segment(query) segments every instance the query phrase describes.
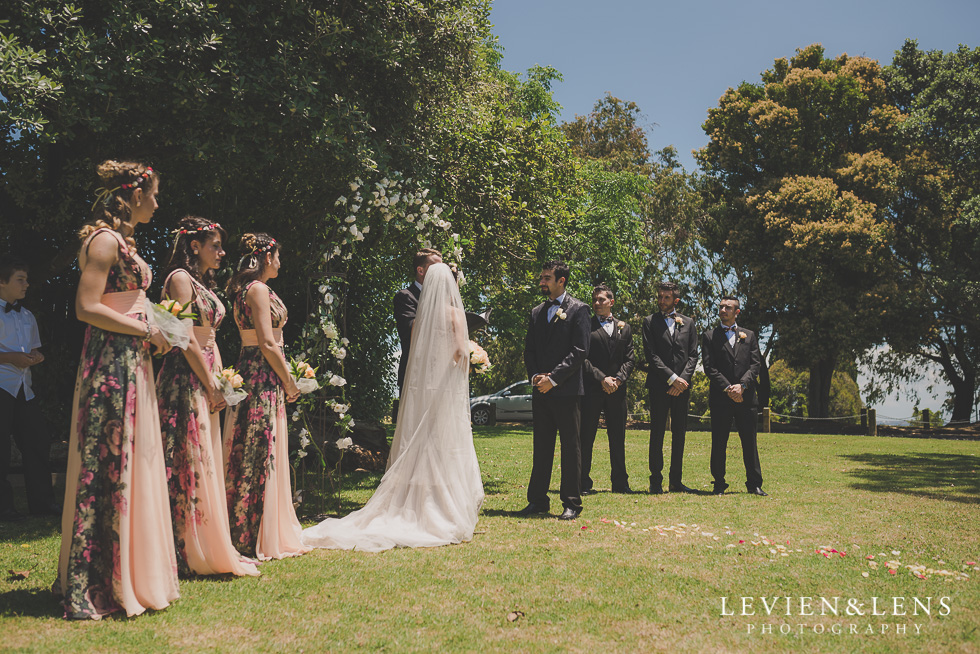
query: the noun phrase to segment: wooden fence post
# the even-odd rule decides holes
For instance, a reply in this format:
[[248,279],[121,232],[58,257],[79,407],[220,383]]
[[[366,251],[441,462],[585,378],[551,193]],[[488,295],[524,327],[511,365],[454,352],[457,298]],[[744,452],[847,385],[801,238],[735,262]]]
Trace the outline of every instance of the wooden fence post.
[[876,411],[874,408],[869,408],[867,411],[868,428],[868,432],[867,432],[869,436],[877,436],[877,432]]
[[762,433],[771,433],[771,408],[767,406],[763,408],[763,415]]
[[860,409],[860,425],[862,429],[866,431],[868,427],[868,409],[865,407]]

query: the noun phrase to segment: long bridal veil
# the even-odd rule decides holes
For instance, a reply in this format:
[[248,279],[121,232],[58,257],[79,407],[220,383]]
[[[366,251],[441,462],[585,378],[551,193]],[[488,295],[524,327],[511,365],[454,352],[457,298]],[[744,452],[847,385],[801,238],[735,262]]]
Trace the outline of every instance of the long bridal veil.
[[397,547],[427,547],[467,541],[472,538],[484,494],[470,423],[468,396],[469,351],[464,309],[453,274],[446,264],[433,264],[426,272],[412,333],[409,357],[388,468],[374,494],[364,507],[340,519],[328,519],[303,531],[303,544],[321,548],[379,551]]

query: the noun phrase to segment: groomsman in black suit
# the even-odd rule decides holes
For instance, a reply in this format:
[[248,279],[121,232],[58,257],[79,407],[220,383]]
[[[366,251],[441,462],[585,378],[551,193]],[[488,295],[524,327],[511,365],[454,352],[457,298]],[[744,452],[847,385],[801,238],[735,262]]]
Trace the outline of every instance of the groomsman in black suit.
[[415,276],[415,280],[410,286],[397,292],[393,298],[394,308],[394,315],[401,346],[401,354],[397,377],[399,391],[402,388],[410,349],[412,328],[416,315],[418,301],[426,271],[430,265],[442,262],[441,254],[437,249],[425,248],[416,253],[413,262],[413,269]]
[[528,505],[517,514],[523,516],[549,512],[550,502],[548,495],[553,465],[556,434],[560,435],[561,457],[561,476],[560,495],[564,510],[558,519],[573,520],[583,511],[580,493],[581,456],[580,443],[580,400],[584,393],[582,365],[588,355],[590,318],[587,305],[569,295],[565,290],[570,274],[569,266],[562,261],[548,261],[543,265],[539,280],[540,291],[547,299],[531,311],[525,343],[524,357],[528,378],[532,384],[533,442],[532,470],[527,492]]
[[593,447],[601,413],[605,415],[610,454],[612,493],[630,493],[625,462],[625,435],[627,411],[626,381],[636,365],[630,326],[623,321],[617,321],[611,313],[615,301],[613,291],[604,284],[593,288],[593,311],[588,356],[583,365],[585,394],[582,401],[581,422],[582,472],[581,491],[583,495],[595,493],[590,475]]
[[683,458],[690,399],[690,385],[697,363],[698,336],[693,319],[676,311],[679,300],[679,288],[674,282],[664,282],[658,285],[658,307],[661,312],[646,317],[643,322],[643,346],[648,369],[647,384],[651,417],[651,432],[649,449],[650,493],[663,494],[663,447],[667,416],[670,416],[672,434],[670,467],[668,477],[668,490],[672,492],[692,492],[682,481]]
[[738,326],[735,320],[740,312],[740,303],[735,297],[725,296],[720,300],[719,311],[721,325],[704,333],[702,345],[703,368],[710,381],[709,402],[712,436],[710,467],[714,483],[713,494],[722,494],[729,485],[725,481],[727,445],[733,418],[738,430],[746,473],[746,486],[749,493],[761,496],[768,496],[761,488],[763,481],[757,446],[757,404],[756,389],[762,363],[757,336],[754,332]]

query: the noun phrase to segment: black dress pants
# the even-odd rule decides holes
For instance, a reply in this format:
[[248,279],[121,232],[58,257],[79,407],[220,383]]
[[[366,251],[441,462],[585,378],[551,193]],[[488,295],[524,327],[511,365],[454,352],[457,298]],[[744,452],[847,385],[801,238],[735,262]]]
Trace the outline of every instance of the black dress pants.
[[45,513],[54,502],[49,462],[50,440],[37,397],[27,401],[22,387],[16,398],[5,390],[0,389],[0,513],[13,509],[13,490],[8,480],[11,458],[11,435],[22,455],[26,491],[29,511],[36,514]]
[[533,447],[532,470],[527,492],[528,503],[544,507],[550,507],[548,495],[553,467],[556,436],[560,437],[561,463],[561,475],[560,496],[563,506],[578,511],[582,509],[580,490],[581,451],[580,446],[580,396],[558,396],[534,392],[532,399],[533,423]]
[[690,400],[690,389],[676,396],[669,396],[666,387],[660,390],[649,389],[649,403],[651,411],[651,426],[649,452],[650,486],[662,487],[664,462],[663,449],[667,417],[670,416],[672,438],[671,443],[671,458],[668,479],[670,485],[678,486],[682,484],[683,460],[688,415]]
[[736,403],[726,397],[718,399],[709,403],[711,422],[712,439],[710,461],[711,473],[716,487],[725,483],[727,447],[733,420],[737,427],[742,449],[743,462],[746,473],[746,485],[748,489],[761,488],[763,481],[757,443],[757,407]]
[[593,482],[590,475],[591,471],[593,449],[599,422],[600,416],[605,415],[611,467],[611,487],[613,492],[625,492],[629,487],[625,461],[625,437],[627,410],[625,387],[611,394],[606,393],[600,389],[587,388],[586,393],[582,399],[581,422],[581,491],[592,490]]

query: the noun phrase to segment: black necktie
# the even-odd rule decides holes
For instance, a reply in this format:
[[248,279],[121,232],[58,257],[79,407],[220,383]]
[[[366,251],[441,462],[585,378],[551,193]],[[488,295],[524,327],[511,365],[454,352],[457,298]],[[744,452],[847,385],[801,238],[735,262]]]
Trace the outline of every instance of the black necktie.
[[12,303],[7,303],[3,311],[6,313],[13,311],[21,312],[22,305],[18,302]]

